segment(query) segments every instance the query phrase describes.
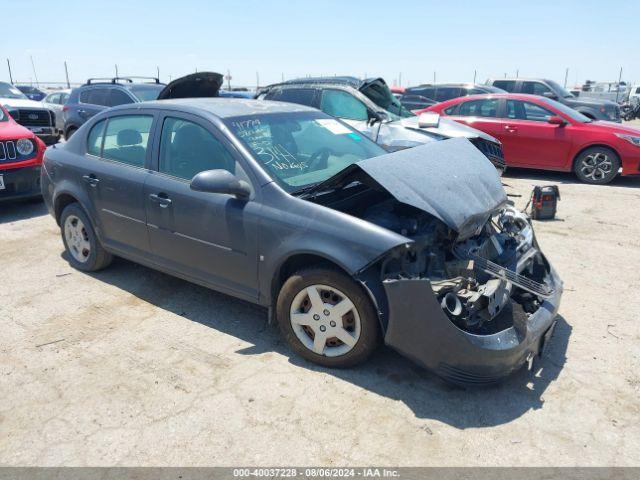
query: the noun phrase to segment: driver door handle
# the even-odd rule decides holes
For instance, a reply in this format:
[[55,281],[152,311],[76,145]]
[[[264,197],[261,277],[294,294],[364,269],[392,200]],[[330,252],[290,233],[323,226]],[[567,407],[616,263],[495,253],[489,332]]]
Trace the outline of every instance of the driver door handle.
[[149,197],[153,202],[158,203],[161,208],[166,208],[170,206],[172,202],[173,201],[164,194],[150,194]]
[[515,126],[511,125],[505,125],[504,128],[507,132],[514,133],[516,133],[518,130],[519,129]]
[[92,187],[97,187],[100,181],[94,174],[91,174],[87,175],[83,175],[83,177],[82,177],[86,183],[87,183]]

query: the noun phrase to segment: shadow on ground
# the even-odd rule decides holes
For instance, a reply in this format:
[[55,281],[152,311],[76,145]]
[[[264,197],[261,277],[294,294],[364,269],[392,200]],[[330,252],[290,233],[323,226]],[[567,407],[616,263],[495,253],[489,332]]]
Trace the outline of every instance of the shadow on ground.
[[[503,176],[503,183],[508,184],[509,178],[520,178],[539,182],[544,185],[551,184],[577,184],[584,185],[584,183],[579,181],[572,172],[559,172],[509,167]],[[609,186],[629,188],[640,188],[640,178],[636,177],[624,177],[618,176],[611,183],[598,187],[605,188]]]
[[438,420],[461,429],[493,426],[509,422],[532,410],[541,408],[544,403],[542,396],[546,389],[559,375],[563,367],[571,328],[560,315],[557,326],[546,356],[538,361],[533,371],[521,370],[498,386],[465,389],[451,386],[387,348],[380,348],[367,363],[353,369],[343,370],[327,369],[308,362],[295,355],[280,338],[278,328],[267,324],[267,313],[265,309],[121,259],[116,259],[108,269],[90,276],[113,285],[145,301],[190,320],[236,337],[253,345],[237,352],[243,355],[257,355],[267,352],[276,352],[288,357],[292,364],[313,371],[328,373],[376,394],[402,402],[419,418]]
[[48,213],[46,206],[40,198],[36,200],[22,200],[0,203],[0,224],[9,223],[28,219],[45,215]]

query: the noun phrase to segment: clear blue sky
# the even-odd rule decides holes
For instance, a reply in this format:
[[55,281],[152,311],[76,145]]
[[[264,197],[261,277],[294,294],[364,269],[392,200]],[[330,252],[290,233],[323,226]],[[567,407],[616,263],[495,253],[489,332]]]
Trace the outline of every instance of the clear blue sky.
[[640,81],[640,20],[637,1],[541,1],[495,0],[473,1],[363,1],[355,0],[299,1],[111,0],[107,1],[73,0],[1,0],[0,8],[3,30],[0,42],[0,80],[9,80],[5,57],[11,60],[14,80],[33,81],[32,55],[39,81],[64,81],[63,61],[68,62],[71,81],[81,82],[90,76],[113,76],[115,63],[121,74],[155,75],[157,65],[163,81],[198,70],[231,71],[233,84],[255,85],[257,71],[262,85],[286,78],[323,74],[384,76],[390,84],[402,73],[402,85],[432,81],[435,69],[438,81],[472,81],[476,69],[478,81],[508,75],[549,77],[563,84],[565,69],[569,68],[569,85],[589,79],[616,80],[621,66],[627,81]]

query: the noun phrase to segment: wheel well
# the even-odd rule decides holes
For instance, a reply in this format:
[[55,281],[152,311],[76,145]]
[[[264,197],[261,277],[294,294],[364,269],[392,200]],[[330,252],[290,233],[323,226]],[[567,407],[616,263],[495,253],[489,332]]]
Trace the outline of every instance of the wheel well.
[[590,145],[583,148],[575,155],[572,164],[572,169],[575,169],[575,166],[578,159],[586,150],[596,147],[603,148],[612,151],[617,157],[620,162],[620,155],[615,149],[608,145],[604,144],[593,144],[595,145]]
[[56,198],[54,208],[55,218],[57,223],[60,224],[60,219],[62,212],[66,206],[70,205],[68,204],[79,202],[76,198],[69,194],[61,194]]
[[79,127],[72,125],[66,128],[64,133],[65,135],[65,139],[67,139],[71,131],[76,131]]
[[281,287],[288,278],[295,272],[303,268],[314,267],[320,267],[338,270],[347,275],[352,276],[337,264],[321,256],[313,254],[298,254],[290,257],[278,268],[274,275],[271,285],[271,301],[273,304],[276,300]]

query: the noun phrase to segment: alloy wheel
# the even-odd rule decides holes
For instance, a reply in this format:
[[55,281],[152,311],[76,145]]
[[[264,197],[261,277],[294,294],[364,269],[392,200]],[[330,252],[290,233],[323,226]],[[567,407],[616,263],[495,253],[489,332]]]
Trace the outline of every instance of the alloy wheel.
[[594,181],[602,181],[610,175],[612,171],[613,165],[611,160],[607,154],[602,152],[596,152],[585,156],[581,163],[580,170],[584,177],[588,178]]
[[91,246],[88,234],[84,224],[80,218],[74,215],[69,215],[66,219],[64,225],[64,233],[68,249],[71,254],[77,262],[85,263],[88,259],[91,253]]
[[292,328],[295,334],[305,347],[317,354],[329,357],[335,357],[343,355],[352,350],[360,337],[361,329],[361,323],[359,314],[353,302],[342,292],[330,286],[315,284],[307,287],[297,293],[292,302],[290,309],[290,320]]

